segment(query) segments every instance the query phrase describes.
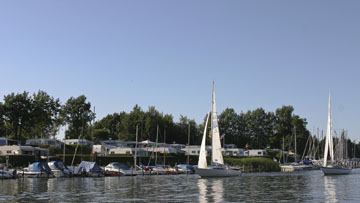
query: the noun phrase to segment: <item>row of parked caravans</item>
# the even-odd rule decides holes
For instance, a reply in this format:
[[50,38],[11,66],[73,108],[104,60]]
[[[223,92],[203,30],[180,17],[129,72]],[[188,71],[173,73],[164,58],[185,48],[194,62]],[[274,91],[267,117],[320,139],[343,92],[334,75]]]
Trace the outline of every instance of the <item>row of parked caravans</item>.
[[0,179],[15,178],[19,177],[38,178],[68,177],[74,177],[78,176],[85,177],[117,176],[125,176],[146,175],[167,175],[174,174],[191,173],[195,170],[192,166],[186,165],[179,165],[175,168],[170,168],[172,167],[162,165],[152,166],[138,166],[136,170],[130,168],[123,163],[115,162],[109,164],[103,169],[95,162],[82,161],[79,166],[69,167],[61,161],[52,161],[50,162],[35,162],[31,164],[27,167],[22,170],[18,171],[14,170],[0,170]]

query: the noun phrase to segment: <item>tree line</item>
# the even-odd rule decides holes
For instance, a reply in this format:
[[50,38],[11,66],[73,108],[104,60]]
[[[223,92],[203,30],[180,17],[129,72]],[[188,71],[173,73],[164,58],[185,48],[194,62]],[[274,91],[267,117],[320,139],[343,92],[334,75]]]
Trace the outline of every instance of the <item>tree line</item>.
[[82,95],[76,98],[73,97],[69,98],[65,104],[61,104],[59,99],[56,99],[40,89],[38,92],[31,95],[25,91],[22,93],[12,93],[4,96],[3,102],[0,102],[0,136],[14,139],[22,141],[22,143],[27,139],[38,137],[39,138],[47,138],[56,136],[61,126],[67,125],[68,127],[65,133],[66,138],[77,138],[82,132],[85,137],[89,137],[88,130],[90,122],[94,119],[95,115],[91,110],[91,103],[86,101],[86,97]]
[[[158,142],[175,143],[200,145],[205,124],[206,114],[202,123],[197,124],[194,119],[190,119],[180,114],[179,122],[175,122],[171,114],[160,113],[154,106],[150,106],[146,111],[136,104],[130,112],[122,112],[110,114],[95,122],[95,114],[90,103],[85,96],[71,97],[63,104],[57,99],[40,90],[31,95],[27,92],[19,93],[12,93],[4,96],[3,102],[0,102],[0,136],[24,141],[31,138],[44,138],[55,137],[61,127],[66,125],[65,135],[66,139],[86,138],[95,142],[108,139],[130,141],[134,141],[138,126],[138,141],[148,140],[155,141],[158,133]],[[282,149],[283,139],[287,150],[295,128],[298,152],[303,152],[306,146],[306,142],[311,134],[306,127],[307,123],[306,119],[294,114],[293,106],[283,106],[272,112],[266,112],[262,107],[250,111],[237,113],[233,108],[227,108],[218,116],[220,133],[224,135],[225,143],[234,144],[241,148],[269,148]],[[190,132],[190,140],[188,140],[188,132]],[[316,139],[317,143],[324,141]],[[351,146],[355,144],[349,140]]]

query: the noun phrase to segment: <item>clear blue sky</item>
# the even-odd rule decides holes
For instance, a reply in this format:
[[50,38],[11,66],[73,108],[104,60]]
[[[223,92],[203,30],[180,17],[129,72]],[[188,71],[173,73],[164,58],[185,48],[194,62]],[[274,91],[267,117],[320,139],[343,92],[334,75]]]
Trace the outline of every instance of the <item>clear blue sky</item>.
[[0,96],[15,92],[28,91],[32,93],[40,89],[64,102],[70,97],[85,94],[90,102],[95,105],[98,119],[115,112],[128,111],[137,103],[145,110],[150,106],[155,106],[160,112],[172,114],[177,122],[180,114],[193,118],[199,123],[210,108],[211,98],[211,82],[215,80],[218,110],[221,113],[226,107],[232,107],[238,112],[252,110],[262,106],[266,111],[273,111],[283,105],[292,105],[295,109],[295,113],[308,119],[308,129],[319,128],[326,129],[328,92],[331,88],[333,107],[333,124],[335,129],[347,129],[350,138],[360,140],[360,98],[359,94],[360,58],[360,1],[321,1],[184,1],[24,1],[0,1]]

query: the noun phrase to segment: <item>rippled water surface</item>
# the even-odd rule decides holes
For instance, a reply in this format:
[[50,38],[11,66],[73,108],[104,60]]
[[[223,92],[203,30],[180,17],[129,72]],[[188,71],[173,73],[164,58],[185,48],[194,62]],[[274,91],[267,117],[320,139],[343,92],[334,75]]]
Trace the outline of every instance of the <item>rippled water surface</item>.
[[271,202],[360,202],[360,175],[355,174],[340,176],[322,176],[321,171],[306,171],[295,173],[263,173],[245,174],[241,177],[223,178],[214,178],[202,179],[195,175],[151,176],[123,177],[85,178],[41,179],[35,179],[0,180],[0,202],[30,202],[34,201],[39,202],[245,202],[262,202],[266,201]]

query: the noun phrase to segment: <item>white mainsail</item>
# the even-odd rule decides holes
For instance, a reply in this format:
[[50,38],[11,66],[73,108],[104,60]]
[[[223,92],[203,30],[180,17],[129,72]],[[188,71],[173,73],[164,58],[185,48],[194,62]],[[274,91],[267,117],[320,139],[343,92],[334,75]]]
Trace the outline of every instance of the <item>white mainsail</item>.
[[210,111],[209,114],[207,116],[206,122],[203,135],[200,151],[198,164],[198,168],[207,168],[207,161],[206,157],[207,153],[206,148],[206,142],[207,130],[208,122],[210,114]]
[[331,97],[329,92],[328,114],[327,130],[326,137],[325,145],[324,156],[324,160],[323,167],[326,167],[327,165],[327,159],[329,151],[330,151],[330,157],[332,162],[334,162],[334,153],[333,146],[332,129],[331,112]]
[[218,123],[216,108],[215,89],[214,84],[213,82],[212,101],[211,121],[212,137],[212,163],[222,164],[223,165],[224,163],[222,154],[222,150],[221,146],[219,130]]

